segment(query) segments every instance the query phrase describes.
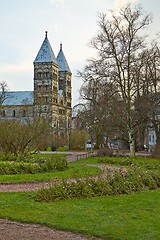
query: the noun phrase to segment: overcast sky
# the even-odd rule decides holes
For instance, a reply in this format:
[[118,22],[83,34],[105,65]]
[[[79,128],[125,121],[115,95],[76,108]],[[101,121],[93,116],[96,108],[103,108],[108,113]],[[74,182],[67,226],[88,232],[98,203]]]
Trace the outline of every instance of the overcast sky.
[[[98,17],[99,13],[106,13],[109,9],[118,8],[129,0],[44,0],[0,0],[0,27],[1,31],[0,38],[0,81],[6,81],[11,91],[26,90],[33,90],[33,62],[40,48],[45,36],[45,31],[48,31],[48,37],[55,55],[57,56],[61,42],[63,45],[63,50],[69,65],[72,72],[72,87],[73,105],[78,104],[79,89],[82,83],[80,79],[76,77],[77,70],[82,70],[85,65],[87,59],[93,57],[93,50],[88,46],[91,39],[96,33],[98,28],[97,25]],[[146,12],[152,13],[153,17],[153,23],[147,31],[151,38],[155,38],[154,33],[160,32],[160,0],[132,0],[132,2],[141,3]]]

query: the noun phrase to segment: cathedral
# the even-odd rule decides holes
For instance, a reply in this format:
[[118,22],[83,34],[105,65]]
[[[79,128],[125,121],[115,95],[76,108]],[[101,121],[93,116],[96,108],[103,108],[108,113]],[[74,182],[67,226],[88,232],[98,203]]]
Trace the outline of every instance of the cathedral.
[[54,133],[58,134],[59,136],[63,136],[67,134],[71,126],[72,110],[71,101],[72,103],[72,95],[71,80],[72,74],[66,59],[62,48],[62,44],[60,44],[60,49],[56,58],[55,56],[50,43],[48,39],[47,32],[45,32],[45,38],[35,59],[33,63],[34,67],[34,91],[21,91],[7,92],[4,100],[2,106],[1,119],[18,119],[22,121],[29,117],[31,119],[37,116],[47,117]]

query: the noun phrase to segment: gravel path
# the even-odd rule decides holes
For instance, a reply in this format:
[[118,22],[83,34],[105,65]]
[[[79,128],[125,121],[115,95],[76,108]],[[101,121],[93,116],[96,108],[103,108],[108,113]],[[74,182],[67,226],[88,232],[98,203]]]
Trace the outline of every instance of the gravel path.
[[43,226],[36,224],[31,224],[21,223],[5,220],[0,219],[0,240],[101,240],[99,239],[94,237],[88,238],[82,235],[69,232],[60,231],[51,229],[45,226]]
[[[0,183],[0,192],[22,192],[33,191],[42,188],[49,188],[50,186],[50,185],[54,184],[55,180],[51,181],[36,182],[26,183]],[[68,162],[72,162],[76,160],[77,159],[77,155],[82,155],[87,153],[85,152],[68,152],[67,160]],[[59,152],[49,152],[48,153],[56,154]],[[66,152],[60,152],[61,154],[64,153],[66,154]],[[46,153],[45,151],[44,153]]]
[[0,183],[0,192],[25,192],[37,190],[41,188],[49,188],[52,183],[53,185],[53,181],[50,181],[46,182],[42,182],[26,183]]
[[[53,185],[55,181],[59,181],[58,180],[54,180],[52,181],[35,182],[23,183],[0,183],[0,192],[24,192],[33,191],[37,190],[41,188],[48,188],[52,185]],[[90,164],[88,165],[98,167],[104,172],[100,175],[105,178],[107,174],[110,174],[120,168],[113,166],[107,166],[103,164]],[[96,178],[95,176],[94,178]]]

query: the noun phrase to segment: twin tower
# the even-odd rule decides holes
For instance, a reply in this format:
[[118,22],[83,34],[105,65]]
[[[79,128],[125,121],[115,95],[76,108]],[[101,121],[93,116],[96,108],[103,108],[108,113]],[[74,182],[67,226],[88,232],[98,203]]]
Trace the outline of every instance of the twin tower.
[[0,111],[0,119],[5,120],[6,119],[10,120],[17,119],[25,123],[26,118],[30,117],[31,119],[37,116],[41,116],[48,119],[53,132],[56,136],[61,137],[65,137],[69,136],[70,128],[71,128],[72,110],[71,105],[72,97],[71,78],[72,74],[69,67],[66,59],[62,49],[62,43],[60,46],[60,50],[56,58],[51,46],[46,31],[45,38],[42,44],[34,62],[34,91],[15,91],[5,93],[5,97],[3,100],[2,105]]
[[59,136],[63,136],[67,134],[71,126],[72,110],[71,105],[72,97],[71,78],[72,74],[64,54],[62,48],[62,44],[60,44],[60,50],[56,58],[53,51],[48,39],[47,32],[45,32],[45,38],[36,57],[34,61],[34,109],[34,113],[42,115],[40,116],[48,117],[54,132],[58,134]]

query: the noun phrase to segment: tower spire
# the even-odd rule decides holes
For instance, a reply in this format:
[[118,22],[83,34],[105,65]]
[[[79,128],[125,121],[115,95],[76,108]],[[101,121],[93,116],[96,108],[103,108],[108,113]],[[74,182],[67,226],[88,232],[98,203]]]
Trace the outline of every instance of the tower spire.
[[59,66],[59,71],[70,72],[71,74],[71,71],[68,64],[62,49],[62,43],[60,43],[60,50],[56,59]]
[[47,35],[47,33],[49,32],[45,31],[45,38],[38,53],[34,62],[34,63],[39,62],[53,62],[57,64],[55,56],[49,41]]

